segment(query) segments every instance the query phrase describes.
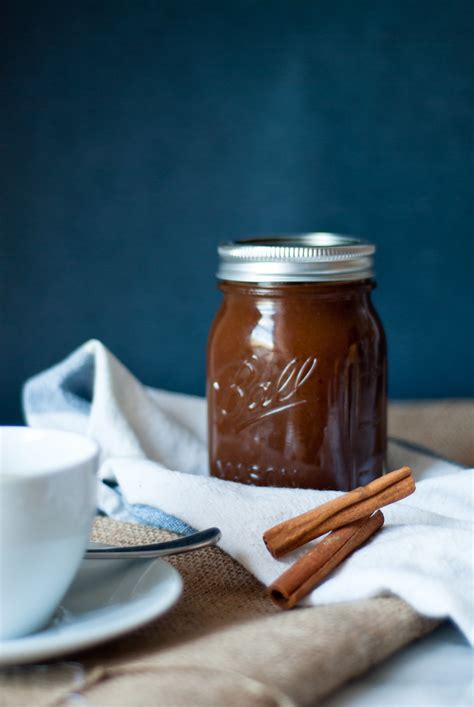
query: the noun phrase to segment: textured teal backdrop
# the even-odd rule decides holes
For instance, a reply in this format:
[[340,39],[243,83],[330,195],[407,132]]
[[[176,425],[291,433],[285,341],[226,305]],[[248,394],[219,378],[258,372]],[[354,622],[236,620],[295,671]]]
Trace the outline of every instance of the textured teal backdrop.
[[19,420],[19,395],[21,380],[58,360],[89,337],[101,338],[136,374],[149,384],[196,393],[204,393],[206,333],[219,299],[214,282],[217,241],[249,234],[317,229],[353,233],[373,239],[379,246],[377,304],[388,332],[391,368],[390,393],[397,397],[474,395],[471,357],[474,349],[472,320],[473,214],[474,15],[472,2],[221,2],[110,1],[69,3],[9,1],[3,5],[1,52],[2,206],[1,245],[2,359],[0,369],[1,421]]

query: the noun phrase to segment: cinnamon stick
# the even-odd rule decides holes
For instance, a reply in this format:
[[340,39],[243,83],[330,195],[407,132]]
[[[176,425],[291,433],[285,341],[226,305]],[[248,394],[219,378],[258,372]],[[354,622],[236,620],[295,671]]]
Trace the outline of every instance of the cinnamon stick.
[[370,517],[361,519],[349,525],[332,532],[298,560],[266,589],[273,603],[281,608],[290,609],[307,594],[324,580],[342,561],[357,549],[382,527],[385,518],[380,510]]
[[388,505],[402,499],[414,492],[415,485],[410,468],[405,466],[381,477],[363,487],[359,487],[333,500],[293,518],[287,520],[267,530],[263,535],[263,539],[270,553],[277,558],[330,531],[351,523],[370,514],[384,506]]

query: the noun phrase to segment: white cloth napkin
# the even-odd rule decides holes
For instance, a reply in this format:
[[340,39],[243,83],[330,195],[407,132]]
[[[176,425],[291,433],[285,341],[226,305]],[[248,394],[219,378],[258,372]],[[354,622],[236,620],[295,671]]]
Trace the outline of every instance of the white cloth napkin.
[[[102,450],[99,496],[101,509],[117,519],[140,521],[183,532],[217,525],[222,531],[221,547],[267,585],[275,579],[304,549],[278,562],[270,556],[261,539],[264,530],[281,521],[336,497],[337,492],[254,487],[216,479],[208,475],[206,440],[206,404],[204,399],[150,389],[144,386],[98,341],[89,341],[61,363],[27,382],[24,389],[24,407],[27,421],[31,426],[53,427],[84,432],[98,440]],[[474,644],[473,519],[474,475],[472,471],[406,444],[390,441],[388,467],[392,470],[405,464],[412,467],[417,484],[416,494],[383,510],[386,520],[382,531],[346,561],[305,600],[312,605],[355,600],[391,592],[401,597],[422,614],[434,617],[450,617]]]

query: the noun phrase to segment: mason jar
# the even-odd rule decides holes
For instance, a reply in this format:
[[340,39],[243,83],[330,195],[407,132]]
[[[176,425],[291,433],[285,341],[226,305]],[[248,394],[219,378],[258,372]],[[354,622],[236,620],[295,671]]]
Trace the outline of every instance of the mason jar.
[[288,237],[264,237],[224,243],[219,246],[218,282],[224,297],[209,334],[207,366],[207,385],[210,471],[213,475],[223,479],[255,485],[348,490],[367,483],[383,473],[386,448],[387,362],[384,330],[372,302],[374,245],[346,236],[322,233],[314,233]]

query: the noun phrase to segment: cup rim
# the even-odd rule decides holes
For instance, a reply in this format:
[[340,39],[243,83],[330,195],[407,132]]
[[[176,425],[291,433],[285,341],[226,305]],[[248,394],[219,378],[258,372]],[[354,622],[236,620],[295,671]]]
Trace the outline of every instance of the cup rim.
[[0,425],[0,442],[3,435],[4,434],[14,430],[23,434],[28,435],[32,433],[37,433],[47,435],[53,437],[61,437],[64,441],[68,438],[78,440],[83,446],[83,451],[76,454],[74,458],[68,461],[39,465],[34,471],[15,474],[3,475],[0,466],[0,484],[21,483],[69,471],[80,465],[92,462],[99,457],[100,449],[99,444],[92,438],[84,434],[55,428],[39,427],[33,427],[26,425]]

